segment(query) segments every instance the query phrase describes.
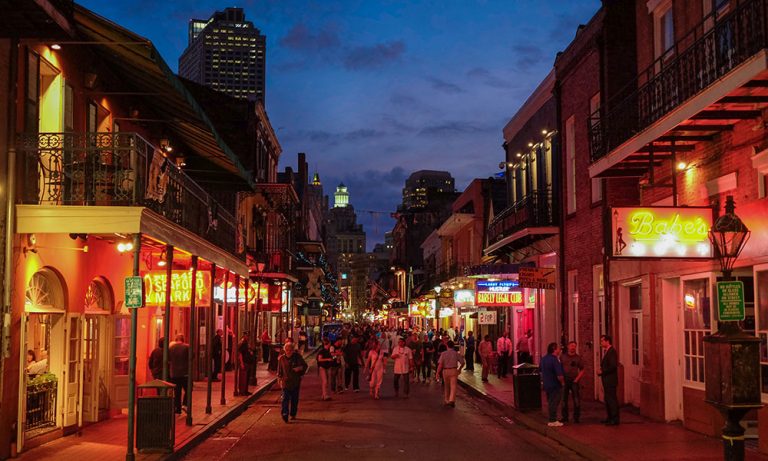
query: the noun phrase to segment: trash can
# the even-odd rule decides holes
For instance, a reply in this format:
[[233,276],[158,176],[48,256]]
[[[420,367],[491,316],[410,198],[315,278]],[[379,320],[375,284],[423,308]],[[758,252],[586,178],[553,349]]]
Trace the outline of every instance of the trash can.
[[136,416],[136,448],[141,452],[164,452],[169,453],[173,452],[175,443],[175,416],[174,399],[175,385],[161,380],[153,380],[138,386]]
[[275,372],[278,370],[278,358],[283,348],[283,343],[274,343],[270,349],[270,354],[269,359],[268,370]]
[[542,405],[541,398],[541,387],[539,367],[535,365],[527,363],[523,363],[513,367],[513,383],[515,407],[519,410],[526,410],[541,409]]

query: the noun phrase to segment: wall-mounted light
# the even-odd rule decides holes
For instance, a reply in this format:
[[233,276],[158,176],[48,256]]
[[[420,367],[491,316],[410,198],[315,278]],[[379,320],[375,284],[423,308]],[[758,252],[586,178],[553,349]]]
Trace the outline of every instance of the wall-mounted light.
[[157,264],[159,268],[160,267],[165,267],[167,263],[166,260],[167,256],[166,251],[165,249],[161,251],[159,259]]
[[522,153],[518,152],[516,155],[517,158],[521,158],[522,157]]
[[55,43],[50,45],[50,49],[58,51],[59,50],[61,50],[61,45],[57,43]]
[[133,250],[133,244],[130,242],[120,242],[122,243],[118,243],[117,248],[118,252],[122,253],[127,252],[129,252]]
[[533,142],[529,142],[528,145],[528,147],[533,147],[534,145],[534,143]]
[[548,134],[548,130],[544,129],[542,131],[542,135],[546,136]]
[[677,170],[682,171],[688,168],[688,164],[685,162],[682,161],[677,164]]

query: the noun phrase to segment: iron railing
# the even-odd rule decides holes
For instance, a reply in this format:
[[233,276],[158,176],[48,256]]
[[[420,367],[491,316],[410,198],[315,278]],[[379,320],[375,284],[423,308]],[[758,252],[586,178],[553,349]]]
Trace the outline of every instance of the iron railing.
[[766,47],[767,43],[766,36],[766,0],[746,0],[739,3],[734,0],[727,14],[719,15],[717,9],[708,15],[683,38],[609,100],[607,104],[589,117],[589,125],[591,157],[593,162],[605,156],[618,146],[645,129],[671,111],[708,87]]
[[44,383],[27,386],[26,399],[26,408],[24,424],[24,430],[28,431],[56,426],[56,412],[57,384],[56,380]]
[[99,206],[139,206],[146,207],[178,225],[191,231],[233,254],[237,254],[236,243],[236,219],[194,181],[164,157],[161,151],[136,133],[43,133],[21,134],[17,149],[23,157],[25,181],[21,200],[24,204]]
[[556,218],[553,213],[551,188],[531,192],[516,203],[506,208],[498,215],[494,217],[488,228],[488,242],[490,246],[506,237],[526,228],[552,226],[557,224]]

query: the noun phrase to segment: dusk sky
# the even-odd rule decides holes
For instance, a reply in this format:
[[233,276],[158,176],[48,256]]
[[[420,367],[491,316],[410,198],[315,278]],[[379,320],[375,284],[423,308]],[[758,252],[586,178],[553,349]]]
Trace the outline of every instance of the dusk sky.
[[473,178],[484,178],[498,173],[498,164],[503,158],[501,130],[552,67],[556,53],[569,45],[579,24],[587,22],[600,6],[600,0],[432,0],[368,0],[247,0],[238,2],[203,0],[131,1],[82,0],[84,6],[151,40],[171,67],[177,70],[178,58],[187,45],[187,23],[190,18],[207,19],[214,11],[230,6],[244,7],[247,18],[267,36],[267,111],[282,146],[281,168],[296,164],[296,152],[307,152],[311,172],[319,171],[326,193],[331,195],[340,181],[349,187],[351,203],[359,210],[381,211],[385,214],[357,213],[368,234],[369,249],[394,225],[388,214],[399,204],[405,179],[413,171],[423,169],[448,170],[455,176],[458,190],[463,190]]

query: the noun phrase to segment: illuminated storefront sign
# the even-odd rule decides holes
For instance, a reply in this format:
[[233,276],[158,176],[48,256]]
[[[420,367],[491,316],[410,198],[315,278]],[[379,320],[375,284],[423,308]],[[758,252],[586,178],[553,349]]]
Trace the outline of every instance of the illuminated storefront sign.
[[[227,290],[227,302],[233,304],[237,302],[238,298],[238,294],[235,286],[231,284]],[[256,304],[256,284],[250,284],[247,295],[249,304]],[[218,301],[223,301],[223,286],[216,286],[214,289],[214,298]],[[268,288],[264,285],[260,287],[261,295],[261,303],[268,303]],[[243,305],[246,301],[246,293],[244,284],[241,284],[239,292],[239,302]]]
[[652,207],[630,208],[612,208],[611,220],[612,238],[612,255],[616,257],[639,258],[711,258],[713,253],[708,236],[713,220],[712,209],[707,207]]
[[510,280],[490,281],[479,281],[476,283],[475,306],[520,306],[524,304],[522,291],[518,286],[517,281]]
[[470,308],[474,306],[475,302],[475,297],[474,290],[460,289],[454,291],[454,307],[458,309],[466,308]]
[[[188,270],[174,270],[171,274],[171,307],[190,307],[192,292],[192,272]],[[145,306],[165,306],[166,286],[166,270],[148,272],[143,276],[145,287]],[[196,306],[206,306],[210,305],[210,291],[211,286],[210,273],[205,271],[198,271],[196,279]]]

